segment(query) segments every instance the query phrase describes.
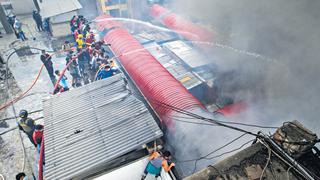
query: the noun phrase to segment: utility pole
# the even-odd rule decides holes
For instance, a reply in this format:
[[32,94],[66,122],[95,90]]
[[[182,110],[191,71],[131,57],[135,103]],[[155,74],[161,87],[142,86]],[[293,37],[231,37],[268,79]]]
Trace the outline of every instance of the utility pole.
[[2,5],[0,5],[0,20],[7,34],[9,34],[13,33],[13,30],[10,24],[8,23],[7,18]]

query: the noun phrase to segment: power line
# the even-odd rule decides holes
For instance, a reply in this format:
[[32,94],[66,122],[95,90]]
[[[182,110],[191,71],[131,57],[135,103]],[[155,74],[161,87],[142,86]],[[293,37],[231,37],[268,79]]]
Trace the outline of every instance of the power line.
[[260,180],[264,179],[263,178],[263,176],[268,166],[270,161],[271,161],[271,148],[268,146],[266,146],[268,150],[268,156],[267,161],[264,167],[260,176]]
[[[172,110],[185,115],[190,116],[196,119],[202,120],[220,126],[235,130],[241,132],[249,134],[258,138],[265,138],[259,134],[254,133],[237,127],[228,125],[217,120],[216,119],[208,118],[202,116],[185,110],[175,107],[171,105],[166,104],[157,100],[151,99],[153,101],[164,107]],[[320,142],[320,139],[316,139],[318,140],[312,141],[295,142],[291,141],[279,140],[280,142],[284,143],[300,145],[306,145]]]
[[[231,122],[218,120],[214,120],[220,122],[220,123],[231,124],[246,126],[250,127],[254,127],[268,129],[276,129],[279,127],[271,126],[265,126],[253,124],[242,123],[236,122]],[[189,119],[197,119],[199,118],[190,117],[174,116],[173,114],[173,117],[175,117]]]
[[190,162],[192,161],[204,159],[216,152],[226,147],[234,142],[238,140],[247,134],[245,133],[232,140],[226,144],[210,152],[204,156],[202,156],[199,158],[187,160],[179,161],[177,161],[183,163],[186,162]]
[[[12,98],[12,94],[10,97],[10,93],[7,98],[11,97],[11,101],[6,103],[0,107],[0,111],[1,110],[11,105],[13,110],[14,116],[16,120],[17,125],[18,123],[16,110],[14,106],[14,103],[21,99],[31,90],[38,80],[44,66],[44,64],[43,63],[36,78],[32,85],[24,92],[16,98],[14,99]],[[20,136],[20,141],[23,153],[23,161],[22,172],[23,170],[24,172],[26,159],[27,159],[29,165],[32,171],[32,175],[34,176],[33,170],[29,160],[27,156],[26,158],[26,151],[22,136],[20,130],[18,130],[19,138]],[[18,50],[25,49],[23,48],[19,48],[21,49],[16,49],[8,55],[6,62],[6,74],[5,72],[6,88],[7,92],[9,93],[9,84],[8,79],[9,65],[9,61],[13,54],[15,54]],[[31,47],[29,47],[27,48],[39,50],[43,50],[43,49]],[[12,130],[14,129],[16,128],[12,128]],[[11,43],[10,46],[12,45]]]
[[250,143],[254,142],[254,139],[250,140],[246,142],[239,147],[229,151],[227,151],[218,155],[211,157],[206,158],[204,159],[209,160],[220,157],[227,154],[237,151],[241,149],[245,146],[249,144]]
[[[9,120],[14,119],[19,117],[17,116],[12,116],[14,117],[9,117],[2,119],[0,119],[0,122]],[[37,110],[28,112],[28,114],[34,114],[32,113],[42,112],[43,110],[44,109],[41,109]]]
[[187,121],[176,118],[172,118],[172,120],[179,122],[187,123],[192,124],[202,125],[213,126],[219,126],[211,123],[204,123],[191,121]]
[[[192,175],[194,172],[195,174],[195,169],[196,171],[198,161],[202,160],[203,159],[207,160],[211,160],[215,158],[218,158],[222,156],[227,154],[232,153],[241,149],[245,146],[248,145],[248,144],[253,142],[255,140],[250,140],[246,142],[237,148],[233,149],[229,151],[227,151],[215,156],[202,158],[202,157],[195,159],[188,161],[190,160],[182,161],[177,161],[177,163],[182,162],[182,163],[185,162],[190,162],[194,161],[194,167]],[[212,154],[217,151],[221,148],[221,149],[227,146],[232,143],[232,141],[230,141],[230,142],[223,146],[211,152],[211,154]],[[235,141],[239,138],[239,137],[235,139],[234,138],[233,142]],[[240,138],[245,135],[246,134],[244,134],[240,136]]]

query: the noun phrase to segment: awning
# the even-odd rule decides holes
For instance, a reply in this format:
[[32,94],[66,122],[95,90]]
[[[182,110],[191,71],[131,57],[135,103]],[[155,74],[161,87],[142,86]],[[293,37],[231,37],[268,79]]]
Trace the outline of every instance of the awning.
[[65,13],[66,13],[80,9],[82,6],[79,2],[78,0],[49,0],[45,1],[41,2],[43,3],[39,3],[40,9],[41,10],[40,14],[41,14],[43,18],[51,17]]

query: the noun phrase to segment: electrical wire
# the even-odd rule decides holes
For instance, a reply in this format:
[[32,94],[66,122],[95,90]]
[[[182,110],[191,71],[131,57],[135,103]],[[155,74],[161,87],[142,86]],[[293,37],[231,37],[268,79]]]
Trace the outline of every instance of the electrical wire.
[[[13,127],[5,131],[0,132],[0,135],[2,135],[14,130],[18,128],[18,126],[14,126],[16,127]],[[32,120],[37,121],[44,118],[45,117],[39,117]]]
[[[232,153],[237,151],[241,149],[245,146],[253,142],[255,140],[253,139],[251,140],[250,140],[246,142],[239,147],[229,151],[224,152],[218,155],[207,158],[205,158],[203,159],[210,160],[224,156],[224,155]],[[195,172],[196,168],[196,167],[194,169],[193,173]],[[196,164],[195,162],[195,166],[198,164]]]
[[[13,52],[7,57],[6,66],[5,81],[6,79],[6,89],[8,94],[8,98],[10,96],[11,100],[12,103],[13,101],[12,95],[10,95],[9,94],[9,90],[8,73],[9,69],[8,64],[8,62],[10,58],[16,51]],[[22,173],[25,169],[26,155],[25,145],[24,145],[22,136],[20,131],[18,128],[18,132],[20,139],[20,143],[23,154],[23,164],[21,169]],[[15,117],[18,117],[17,116],[16,112],[13,102],[12,105],[10,102],[9,106],[11,104],[12,106],[13,112]],[[16,119],[16,123],[18,124],[18,122],[17,118],[14,119]]]
[[[17,97],[8,102],[5,103],[0,106],[0,111],[6,108],[11,105],[11,104],[16,102],[24,98],[35,85],[37,82],[43,69],[44,65],[45,64],[42,64],[40,69],[37,75],[37,76],[33,82],[28,89],[21,94]],[[24,48],[16,49],[8,55],[7,60],[9,60],[13,54],[14,54],[19,50],[25,49],[29,49],[40,50],[41,51],[45,49],[42,49],[34,47],[22,47]],[[50,58],[54,55],[61,52],[65,52],[63,50],[57,51],[56,52],[52,51],[45,50],[47,51],[45,52],[55,52],[46,58],[48,59]],[[55,84],[55,86],[58,86],[58,84],[61,79],[61,77],[59,77],[59,81]],[[67,65],[66,68],[64,70],[63,74],[70,65],[70,63],[68,67]],[[6,69],[8,69],[8,61],[6,64]],[[53,88],[56,89],[56,88],[57,87]],[[73,59],[74,60],[76,57]]]
[[172,120],[179,122],[187,123],[192,124],[202,125],[213,126],[217,126],[217,125],[210,123],[203,123],[199,122],[187,121],[176,118],[172,118]]
[[[13,110],[14,116],[17,117],[17,114],[14,105],[14,103],[23,98],[34,86],[39,78],[41,73],[44,66],[44,64],[42,64],[42,65],[35,80],[34,81],[28,89],[17,97],[13,99],[12,96],[9,95],[11,99],[10,101],[0,106],[0,110],[1,110],[11,105]],[[5,75],[6,85],[7,92],[9,93],[9,84],[8,79],[9,66],[8,66],[10,58],[11,58],[13,54],[15,54],[18,50],[25,49],[30,49],[43,50],[39,48],[29,47],[28,48],[24,48],[16,49],[8,55],[6,62],[6,71]],[[20,139],[21,146],[23,153],[23,161],[22,172],[23,172],[25,168],[26,156],[26,152],[22,136],[20,130],[18,130],[18,132]],[[28,161],[29,165],[32,170],[32,167],[29,160]],[[18,125],[18,121],[16,117],[16,122]],[[32,175],[34,176],[33,169],[32,171]],[[12,45],[12,44],[13,43],[9,44]]]
[[[11,104],[16,102],[24,98],[28,93],[35,85],[39,78],[44,66],[44,64],[43,63],[35,79],[28,89],[22,93],[17,97],[5,103],[0,106],[0,111],[6,108],[11,105]],[[23,47],[25,48],[16,49],[8,55],[6,65],[6,80],[8,77],[8,69],[9,71],[8,63],[13,54],[15,54],[17,51],[25,49],[43,50],[45,49],[35,48],[37,47]],[[47,51],[50,52],[52,51]],[[51,57],[53,54],[50,56]]]
[[[12,116],[14,117],[9,117],[2,119],[0,119],[0,122],[9,120],[14,119],[19,117],[15,116]],[[28,114],[34,114],[32,113],[42,112],[43,110],[44,109],[41,109],[37,110],[28,112]]]
[[[259,135],[245,130],[241,129],[237,127],[226,125],[227,124],[235,124],[240,125],[257,127],[262,128],[276,128],[274,127],[267,127],[263,126],[246,124],[242,123],[229,122],[221,121],[209,118],[206,118],[190,112],[186,112],[186,111],[160,102],[160,104],[170,108],[175,111],[192,117],[196,119],[202,120],[210,123],[217,126],[220,126],[243,132],[246,134],[255,135],[253,136],[260,137]],[[62,74],[64,74],[66,70],[71,63],[76,57],[73,60],[68,63]],[[55,85],[55,89],[57,88],[58,84],[61,79],[62,76],[61,75]],[[14,103],[18,100],[20,100],[20,98],[15,98],[18,99],[10,102],[9,105]],[[22,98],[30,89],[32,89],[33,86],[30,87],[27,92],[22,94]],[[187,121],[187,123],[190,123],[199,124],[201,123],[199,123]],[[202,123],[200,124],[206,125],[209,125],[206,123]],[[43,67],[43,65],[42,64],[41,71]],[[4,109],[0,107],[0,111],[2,109]],[[34,85],[36,81],[35,81],[33,85]],[[290,143],[292,142],[288,142],[286,143]],[[214,157],[211,158],[215,158],[215,155]]]
[[204,156],[201,156],[200,158],[190,159],[188,160],[176,161],[182,163],[189,162],[197,160],[205,159],[209,156],[218,151],[228,146],[234,142],[238,140],[247,134],[245,133],[241,135],[234,139],[222,146],[210,152]]
[[[299,164],[295,161],[292,163],[289,162],[282,157],[276,152],[270,148],[271,152],[275,155],[281,160],[289,166],[292,166],[293,169],[301,175],[301,177],[305,177],[307,179],[303,173],[297,168],[297,164]],[[268,145],[266,141],[265,142],[265,138],[258,138],[257,140],[263,145],[267,148],[268,148]],[[313,175],[313,177],[315,177],[319,180],[320,180],[320,176],[319,178],[317,175],[305,168],[300,164],[298,165],[302,167],[303,167],[304,170],[309,173]]]
[[[208,156],[209,156],[226,147],[233,143],[241,138],[247,134],[245,133],[236,138],[232,140],[226,144],[210,152],[204,156],[202,156],[198,158],[186,160],[181,160],[176,162],[179,163],[183,163],[190,162],[194,161],[194,168],[192,174],[195,173],[197,166],[198,161],[205,159],[207,160],[210,159],[216,158],[224,155],[235,151],[241,149],[244,145],[248,144],[246,143],[238,148],[234,150],[226,152],[223,153],[217,156],[212,157],[208,158]],[[248,141],[250,142],[253,140]]]
[[260,176],[260,180],[264,179],[263,178],[263,176],[268,166],[271,159],[271,148],[268,146],[266,146],[268,150],[268,157],[265,167],[264,167]]
[[[225,127],[231,129],[241,132],[249,134],[258,138],[264,138],[264,137],[260,135],[243,129],[233,126],[231,126],[221,122],[218,120],[211,118],[207,118],[197,114],[175,107],[154,99],[149,99],[152,101],[164,107],[179,113],[201,120],[218,125],[219,126]],[[317,141],[305,141],[301,142],[285,141],[281,141],[284,143],[300,145],[305,145],[312,144],[316,142],[320,142],[320,139],[315,140]]]
[[[242,123],[234,122],[223,121],[219,120],[215,120],[215,121],[226,124],[242,125],[243,126],[254,127],[266,129],[276,129],[279,127],[271,126],[265,126],[253,124]],[[182,118],[191,119],[197,119],[199,118],[189,117],[184,117],[172,115],[174,117]]]
[[289,176],[289,172],[292,167],[291,165],[287,170],[286,172],[287,174],[287,180],[290,180]]
[[248,141],[243,144],[239,147],[229,151],[227,151],[218,155],[211,157],[206,158],[204,159],[209,160],[220,157],[227,154],[232,153],[241,149],[245,146],[249,144],[250,143],[254,142],[255,139],[252,139]]

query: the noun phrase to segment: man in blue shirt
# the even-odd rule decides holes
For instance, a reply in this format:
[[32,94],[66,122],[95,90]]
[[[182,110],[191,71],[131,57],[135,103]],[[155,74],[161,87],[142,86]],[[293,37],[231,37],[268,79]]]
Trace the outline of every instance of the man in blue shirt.
[[100,71],[97,76],[96,79],[97,80],[103,79],[113,76],[114,73],[116,73],[116,70],[112,69],[111,69],[109,65],[106,65],[103,70]]
[[56,70],[55,73],[57,76],[58,79],[61,75],[62,76],[59,82],[59,84],[62,88],[63,86],[63,91],[68,91],[69,89],[67,81],[67,77],[63,74],[61,74],[59,70]]

